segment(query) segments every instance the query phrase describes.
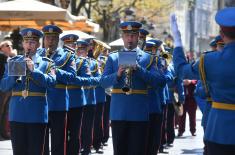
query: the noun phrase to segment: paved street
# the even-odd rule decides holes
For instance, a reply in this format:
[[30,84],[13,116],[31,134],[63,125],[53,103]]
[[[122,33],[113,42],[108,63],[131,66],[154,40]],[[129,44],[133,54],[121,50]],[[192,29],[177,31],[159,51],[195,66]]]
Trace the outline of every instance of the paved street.
[[[202,155],[203,142],[202,139],[203,135],[203,131],[201,125],[200,126],[201,120],[201,113],[198,109],[197,114],[197,133],[196,131],[197,136],[193,137],[191,135],[189,131],[188,122],[187,120],[186,124],[186,131],[183,136],[179,138],[177,137],[174,143],[174,146],[175,147],[164,150],[170,155]],[[0,155],[12,155],[11,144],[9,140],[7,141],[0,141]],[[105,147],[104,150],[104,155],[112,155],[112,146],[111,139],[110,139],[108,147]],[[94,155],[96,155],[95,152]],[[177,130],[176,133],[177,135]],[[162,155],[164,154],[159,154]]]

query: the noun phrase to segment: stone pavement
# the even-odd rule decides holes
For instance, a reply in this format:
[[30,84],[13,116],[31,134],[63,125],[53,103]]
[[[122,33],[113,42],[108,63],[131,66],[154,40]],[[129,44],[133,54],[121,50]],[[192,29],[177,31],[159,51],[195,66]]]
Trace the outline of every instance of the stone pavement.
[[[168,155],[202,155],[203,141],[202,142],[203,134],[203,130],[200,124],[201,124],[201,113],[198,109],[197,111],[197,129],[196,134],[198,134],[194,137],[190,135],[192,134],[189,132],[188,118],[187,116],[186,126],[186,130],[182,137],[178,137],[176,138],[174,143],[174,147],[167,149],[163,150],[167,152]],[[12,155],[12,153],[11,144],[9,140],[5,141],[0,141],[0,155]],[[104,154],[102,155],[111,155],[113,154],[112,147],[112,142],[111,137],[108,144],[108,147],[104,147]],[[162,155],[166,154],[166,153],[162,153],[158,155]],[[92,154],[97,155],[99,154],[92,153]],[[176,133],[177,135],[177,130]]]

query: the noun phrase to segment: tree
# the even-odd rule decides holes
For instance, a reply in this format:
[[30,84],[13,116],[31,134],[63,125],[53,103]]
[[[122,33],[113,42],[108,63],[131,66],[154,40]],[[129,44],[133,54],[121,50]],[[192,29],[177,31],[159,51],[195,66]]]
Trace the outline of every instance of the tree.
[[[172,0],[114,0],[109,0],[112,1],[111,5],[103,7],[99,5],[99,0],[70,0],[71,6],[71,13],[76,16],[78,15],[82,15],[86,16],[96,22],[100,24],[100,25],[103,30],[103,41],[110,41],[119,38],[119,25],[121,20],[127,20],[131,17],[134,20],[141,21],[145,26],[147,28],[157,35],[161,34],[165,29],[166,25],[169,24],[169,20],[168,20],[170,12],[174,6],[174,1]],[[40,0],[43,1],[47,1],[47,3],[53,4],[55,0]],[[128,14],[128,11],[133,11],[133,14],[131,15]],[[159,31],[155,31],[156,27]],[[59,0],[62,1],[67,1],[65,0]]]

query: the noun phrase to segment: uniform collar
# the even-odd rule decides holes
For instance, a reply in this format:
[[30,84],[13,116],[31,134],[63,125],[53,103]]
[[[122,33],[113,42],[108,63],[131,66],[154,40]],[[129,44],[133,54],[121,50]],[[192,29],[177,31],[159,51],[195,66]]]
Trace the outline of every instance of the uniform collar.
[[60,53],[62,49],[63,48],[58,48],[54,51],[53,52],[50,57],[51,60],[56,54],[60,54]]

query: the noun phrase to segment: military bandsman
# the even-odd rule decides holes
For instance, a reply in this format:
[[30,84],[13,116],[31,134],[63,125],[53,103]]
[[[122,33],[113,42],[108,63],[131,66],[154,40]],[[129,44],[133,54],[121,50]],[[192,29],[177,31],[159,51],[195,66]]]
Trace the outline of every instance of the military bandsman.
[[[152,65],[148,71],[146,68],[147,64],[149,64],[148,57],[144,54],[147,54],[137,47],[139,34],[139,30],[142,24],[132,21],[124,22],[119,25],[122,31],[122,37],[124,44],[124,48],[119,51],[111,53],[108,58],[103,74],[101,78],[101,85],[105,88],[113,87],[112,91],[110,113],[111,120],[112,132],[114,155],[123,155],[128,154],[143,155],[147,152],[145,147],[148,127],[149,113],[149,109],[147,101],[146,103],[148,97],[147,86],[151,85],[154,87],[164,86],[166,82],[164,75],[159,72],[150,72],[155,69],[156,65]],[[137,67],[131,72],[131,76],[129,76],[123,67],[118,65],[119,56],[119,52],[123,51],[132,52],[137,52]],[[130,92],[123,92],[123,87],[127,78],[131,81]]]
[[46,93],[49,88],[53,87],[56,83],[55,74],[50,74],[52,63],[52,61],[46,58],[40,56],[36,51],[40,44],[39,41],[43,34],[38,30],[30,28],[26,28],[28,29],[23,29],[20,33],[23,38],[23,45],[25,56],[19,55],[9,60],[9,62],[20,61],[26,61],[27,68],[26,72],[26,76],[19,77],[15,76],[8,76],[8,68],[6,68],[3,79],[1,81],[1,90],[6,91],[12,90],[12,96],[10,102],[10,112],[9,114],[13,150],[14,155],[43,155],[45,137],[46,125],[48,121],[48,103],[46,97]]
[[205,140],[207,141],[208,151],[208,155],[230,155],[235,153],[235,134],[230,134],[234,132],[235,126],[234,122],[235,118],[234,112],[235,108],[235,98],[234,83],[235,75],[234,62],[235,54],[234,56],[235,44],[235,18],[234,14],[235,12],[235,8],[225,8],[225,9],[218,11],[215,18],[220,27],[220,34],[225,44],[225,46],[223,50],[219,52],[212,52],[205,55],[201,57],[199,61],[193,64],[188,64],[185,58],[183,51],[181,38],[176,19],[175,15],[171,16],[172,31],[174,38],[174,43],[175,47],[173,57],[176,72],[180,78],[184,78],[199,79],[205,80],[212,100],[212,107],[210,111],[206,128],[205,135]]

